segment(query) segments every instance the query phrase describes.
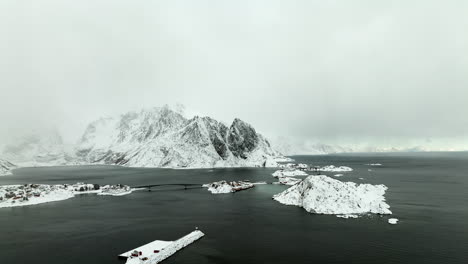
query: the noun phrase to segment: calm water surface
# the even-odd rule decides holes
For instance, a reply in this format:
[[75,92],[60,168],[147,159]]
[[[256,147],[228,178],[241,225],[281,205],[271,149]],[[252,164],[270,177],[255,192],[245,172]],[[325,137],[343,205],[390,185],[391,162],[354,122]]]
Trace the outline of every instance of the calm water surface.
[[[204,238],[168,259],[164,263],[370,263],[468,263],[468,153],[422,153],[417,154],[366,154],[311,156],[295,156],[296,161],[317,165],[345,165],[354,168],[353,172],[344,174],[339,180],[387,185],[389,189],[386,196],[394,215],[402,221],[397,225],[388,225],[386,216],[370,216],[347,220],[325,215],[313,215],[300,208],[282,205],[272,200],[272,196],[287,187],[276,185],[259,185],[252,189],[233,194],[212,195],[204,189],[185,190],[168,187],[157,191],[141,191],[122,197],[84,195],[64,201],[25,207],[0,209],[0,263],[16,264],[33,263],[62,264],[66,263],[107,264],[121,264],[116,255],[156,239],[174,240],[198,227],[206,234]],[[1,177],[0,184],[46,183],[50,184],[84,182],[103,184],[119,183],[133,185],[167,183],[205,183],[217,180],[230,180],[273,181],[271,174],[275,169],[215,169],[191,170],[141,169],[101,166],[83,167],[18,168],[13,176]],[[368,167],[365,163],[383,163],[381,167]]]

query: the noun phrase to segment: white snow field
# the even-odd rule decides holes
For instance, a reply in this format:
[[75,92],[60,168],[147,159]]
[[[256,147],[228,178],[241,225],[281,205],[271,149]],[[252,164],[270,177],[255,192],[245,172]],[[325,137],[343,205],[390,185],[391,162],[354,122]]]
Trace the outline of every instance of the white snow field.
[[[127,260],[126,264],[156,264],[161,262],[174,254],[178,251],[187,246],[191,244],[204,236],[204,233],[198,230],[195,230],[189,234],[175,241],[169,243],[159,250],[159,252],[150,251],[151,254],[147,255],[142,252],[141,256],[135,257],[130,256]],[[154,245],[159,248],[162,245]]]
[[348,172],[353,171],[353,169],[349,167],[345,166],[341,166],[337,167],[333,165],[327,165],[329,166],[325,166],[318,169],[319,171],[330,172]]
[[7,207],[12,207],[34,205],[38,204],[65,200],[81,194],[94,194],[103,195],[120,196],[130,194],[133,190],[129,186],[123,185],[108,185],[101,187],[99,185],[80,183],[70,185],[66,184],[52,185],[40,184],[8,185],[0,186],[0,208]]
[[233,181],[229,182],[222,180],[224,181],[220,181],[207,184],[204,184],[203,187],[205,187],[213,194],[220,194],[231,193],[247,189],[254,187],[255,184],[249,182],[243,181]]
[[390,207],[385,201],[384,195],[387,187],[383,185],[359,184],[351,182],[342,182],[323,175],[309,176],[301,182],[280,193],[273,196],[273,199],[285,205],[293,205],[302,207],[307,211],[311,213],[322,214],[349,215],[357,215],[369,213],[380,214],[391,214]]
[[286,170],[280,169],[282,170],[278,170],[273,173],[272,176],[276,178],[279,177],[286,177],[303,176],[307,176],[309,175],[305,172],[301,170],[295,169],[290,170]]

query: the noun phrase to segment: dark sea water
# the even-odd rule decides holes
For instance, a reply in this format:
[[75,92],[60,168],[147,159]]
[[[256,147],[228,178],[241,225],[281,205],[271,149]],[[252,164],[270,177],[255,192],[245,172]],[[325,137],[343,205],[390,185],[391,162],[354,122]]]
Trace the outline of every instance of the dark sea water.
[[[272,196],[288,187],[277,185],[259,185],[252,189],[232,194],[212,195],[204,189],[183,190],[172,187],[150,192],[141,191],[122,197],[85,195],[63,201],[18,208],[0,208],[0,264],[42,263],[53,264],[122,264],[117,255],[153,240],[174,240],[199,227],[207,236],[168,259],[163,263],[364,263],[464,263],[468,263],[468,153],[423,153],[401,154],[366,154],[311,156],[295,156],[296,161],[317,165],[344,165],[352,167],[354,171],[346,174],[339,180],[387,185],[389,189],[386,196],[395,217],[401,219],[398,225],[388,225],[388,216],[367,216],[356,219],[341,219],[333,216],[309,214],[301,208],[282,205],[272,200]],[[14,176],[0,177],[0,184],[46,183],[50,184],[84,182],[103,184],[124,184],[133,185],[168,183],[204,183],[220,180],[274,181],[271,174],[275,169],[213,169],[191,170],[145,169],[99,166],[79,167],[26,168],[16,170]],[[368,167],[365,163],[383,163],[381,167]]]

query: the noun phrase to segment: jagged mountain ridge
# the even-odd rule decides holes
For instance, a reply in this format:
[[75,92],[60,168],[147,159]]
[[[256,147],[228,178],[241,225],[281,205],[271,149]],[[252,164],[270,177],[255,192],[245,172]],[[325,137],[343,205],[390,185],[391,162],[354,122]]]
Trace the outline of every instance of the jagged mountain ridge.
[[258,166],[273,166],[274,158],[281,155],[273,149],[265,138],[256,132],[253,127],[239,119],[235,119],[229,127],[222,123],[209,117],[195,116],[189,120],[166,106],[161,108],[155,108],[138,112],[131,112],[118,117],[101,119],[90,124],[78,144],[76,151],[77,157],[85,163],[113,164],[126,166],[147,167],[190,168],[223,167]]

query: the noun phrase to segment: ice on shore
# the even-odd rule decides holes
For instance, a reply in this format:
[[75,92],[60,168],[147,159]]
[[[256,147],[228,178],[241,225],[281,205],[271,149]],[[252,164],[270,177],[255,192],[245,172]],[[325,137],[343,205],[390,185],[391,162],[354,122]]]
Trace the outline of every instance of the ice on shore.
[[222,180],[224,181],[220,181],[207,184],[204,184],[203,187],[205,187],[213,194],[220,194],[231,193],[247,189],[254,187],[254,184],[251,183],[246,181],[233,181],[229,182]]
[[174,254],[178,251],[191,244],[204,236],[204,233],[198,230],[195,230],[189,234],[179,239],[168,244],[158,252],[152,252],[154,253],[147,256],[144,255],[140,256],[132,257],[132,256],[128,258],[126,264],[156,264],[161,262]]
[[107,185],[102,187],[96,184],[77,183],[75,184],[60,184],[56,185],[36,184],[14,185],[10,185],[0,186],[0,208],[7,207],[25,206],[64,200],[72,198],[77,195],[86,194],[93,194],[119,196],[130,194],[133,190],[129,186],[123,185]]
[[280,193],[273,196],[273,199],[285,205],[293,205],[302,207],[307,211],[311,213],[322,214],[351,215],[356,215],[368,213],[381,214],[391,214],[390,207],[385,201],[384,195],[387,187],[383,185],[359,184],[351,182],[342,182],[323,175],[309,176],[301,182]]
[[399,219],[395,218],[390,218],[389,220],[388,218],[388,223],[390,224],[394,224],[393,225],[398,223]]
[[347,214],[343,215],[336,215],[336,217],[347,219],[350,218],[357,218],[360,216],[353,214]]
[[278,170],[273,173],[272,176],[276,178],[279,177],[286,177],[303,176],[307,176],[309,175],[305,172],[301,170],[295,169],[291,170]]
[[333,165],[327,165],[329,166],[325,166],[317,169],[320,171],[329,172],[348,172],[353,171],[353,169],[349,167],[345,166],[339,166],[337,167]]

